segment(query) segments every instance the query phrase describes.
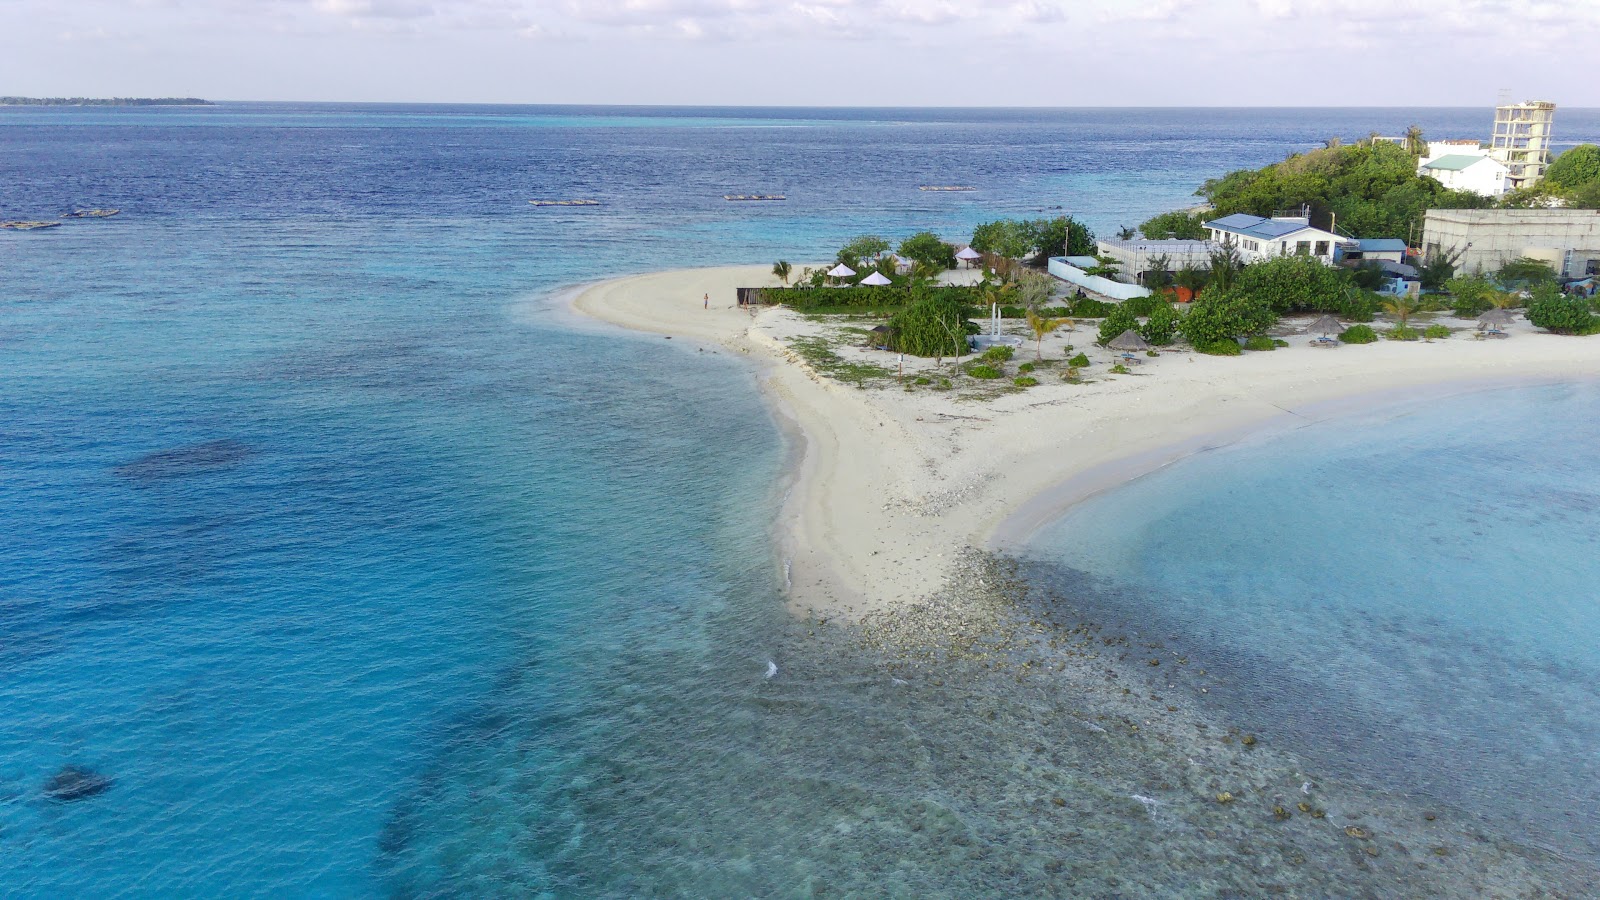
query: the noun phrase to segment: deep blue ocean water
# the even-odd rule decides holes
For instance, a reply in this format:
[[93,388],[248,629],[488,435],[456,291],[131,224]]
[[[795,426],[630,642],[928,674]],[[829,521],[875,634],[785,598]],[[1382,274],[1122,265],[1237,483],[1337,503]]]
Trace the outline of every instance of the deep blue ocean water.
[[[0,219],[51,218],[74,207],[121,207],[122,215],[30,233],[0,232],[0,794],[0,884],[13,896],[406,895],[548,891],[555,895],[802,893],[869,872],[841,816],[923,814],[928,785],[900,780],[886,748],[913,739],[864,677],[821,677],[779,701],[761,694],[766,664],[790,645],[767,534],[780,491],[785,446],[741,362],[574,323],[548,300],[556,288],[610,275],[684,265],[821,258],[854,233],[962,232],[985,218],[1066,210],[1103,232],[1188,203],[1203,179],[1321,143],[1416,124],[1443,136],[1486,132],[1485,110],[1232,110],[999,111],[548,108],[228,104],[204,109],[0,109]],[[881,839],[907,856],[891,874],[905,894],[1004,890],[1010,872],[911,837]],[[105,794],[66,804],[43,799],[45,781],[69,764],[115,779]],[[1562,110],[1562,139],[1600,139],[1600,113]],[[601,199],[597,209],[533,209],[528,198]],[[726,204],[728,192],[787,193],[785,204]],[[922,183],[973,183],[976,194],[926,195]],[[949,753],[973,755],[953,728]],[[989,846],[1011,853],[1003,828]]]

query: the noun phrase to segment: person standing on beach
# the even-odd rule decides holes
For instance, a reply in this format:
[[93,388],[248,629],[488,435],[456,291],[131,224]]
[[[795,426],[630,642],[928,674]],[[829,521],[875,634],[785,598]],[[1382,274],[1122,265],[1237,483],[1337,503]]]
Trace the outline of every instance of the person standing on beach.
[[708,310],[709,308],[709,295],[707,292],[704,296],[704,308]]

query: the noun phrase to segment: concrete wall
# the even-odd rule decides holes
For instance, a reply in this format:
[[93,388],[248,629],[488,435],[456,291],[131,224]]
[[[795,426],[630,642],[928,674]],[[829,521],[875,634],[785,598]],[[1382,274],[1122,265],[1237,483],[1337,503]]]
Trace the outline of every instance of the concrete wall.
[[1524,256],[1563,260],[1557,272],[1565,277],[1583,277],[1592,263],[1600,262],[1600,211],[1565,209],[1504,209],[1500,210],[1429,210],[1426,214],[1423,241],[1424,254],[1443,252],[1464,251],[1457,265],[1459,271],[1474,273],[1492,272],[1510,261]]
[[1048,262],[1048,270],[1051,275],[1072,284],[1119,301],[1148,296],[1151,292],[1141,287],[1116,281],[1098,276],[1089,276],[1084,270],[1072,265],[1064,257],[1051,257]]

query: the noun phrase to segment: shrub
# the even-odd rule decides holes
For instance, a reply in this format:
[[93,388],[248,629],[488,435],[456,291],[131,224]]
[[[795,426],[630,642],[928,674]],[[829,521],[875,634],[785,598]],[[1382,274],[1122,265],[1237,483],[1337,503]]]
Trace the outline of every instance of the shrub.
[[1159,296],[1151,295],[1151,296],[1131,298],[1121,303],[1120,308],[1127,311],[1136,317],[1147,317],[1157,306],[1165,305],[1165,301]]
[[952,384],[949,378],[941,378],[936,386],[937,389],[944,390],[948,390],[952,388]]
[[1152,344],[1160,346],[1171,344],[1178,330],[1181,316],[1169,303],[1160,302],[1150,311],[1148,319],[1140,329],[1141,335]]
[[918,385],[927,385],[932,384],[932,379],[925,376],[919,376],[914,379],[914,383]]
[[1289,342],[1284,340],[1278,339],[1274,339],[1273,342],[1274,346],[1282,348],[1290,346]]
[[1207,355],[1226,356],[1241,356],[1241,349],[1237,342],[1230,338],[1217,341],[1197,343],[1194,348],[1199,352]]
[[1344,343],[1351,344],[1366,344],[1376,342],[1378,338],[1377,334],[1370,326],[1363,324],[1357,324],[1348,328],[1339,335],[1339,340]]
[[1078,300],[1071,305],[1071,316],[1079,318],[1102,318],[1110,314],[1116,307],[1112,304],[1087,297]]
[[1327,305],[1327,310],[1345,320],[1358,323],[1371,322],[1374,318],[1381,302],[1378,295],[1373,292],[1351,288],[1345,291],[1336,299]]
[[995,362],[1002,362],[1011,360],[1015,354],[1015,348],[1005,345],[995,345],[986,349],[981,358],[986,361]]
[[1480,276],[1461,276],[1450,279],[1446,285],[1452,297],[1452,309],[1455,315],[1462,318],[1474,318],[1493,306],[1493,300],[1500,291],[1487,279]]
[[1120,363],[1116,363],[1109,371],[1113,374],[1131,374],[1129,369],[1124,365]]
[[1179,324],[1179,330],[1196,348],[1232,340],[1240,336],[1260,333],[1276,322],[1276,316],[1266,304],[1242,291],[1209,289],[1193,302],[1188,313],[1183,316]]
[[1271,351],[1276,349],[1276,344],[1271,338],[1264,335],[1256,335],[1248,338],[1244,345],[1244,349],[1252,351]]
[[1536,288],[1527,306],[1527,317],[1532,324],[1557,334],[1593,334],[1600,329],[1600,321],[1591,311],[1589,302],[1583,298],[1565,294],[1552,285],[1546,284]]
[[1028,387],[1037,386],[1039,383],[1038,379],[1030,376],[1020,376],[1014,379],[1014,384],[1020,387]]
[[1067,367],[1062,374],[1062,379],[1070,383],[1078,383],[1081,375],[1080,370],[1076,367]]
[[933,295],[916,301],[889,319],[890,349],[922,357],[956,356],[965,352],[966,321],[962,304],[947,296]]
[[1086,355],[1080,352],[1068,360],[1068,365],[1073,368],[1082,368],[1090,365],[1090,361]]
[[969,364],[966,371],[971,376],[978,379],[991,380],[1003,377],[1003,373],[999,370],[991,366],[980,363]]
[[1018,369],[1019,373],[1024,374],[1031,373],[1036,367],[1034,362],[1027,362],[1019,365]]
[[944,242],[931,232],[921,232],[905,239],[899,246],[899,255],[907,259],[945,269],[956,268],[957,262],[955,255],[957,249],[952,245]]
[[1417,341],[1420,335],[1417,329],[1413,328],[1408,325],[1400,324],[1389,330],[1385,335],[1389,340],[1406,341]]
[[1437,324],[1432,324],[1427,326],[1422,335],[1429,340],[1450,338],[1451,333],[1450,328]]
[[1109,314],[1101,323],[1098,331],[1097,342],[1102,346],[1107,344],[1128,330],[1137,330],[1139,325],[1133,314],[1124,307],[1118,307]]
[[1153,358],[1157,358],[1160,356],[1160,352],[1156,350],[1152,349],[1145,352],[1147,356]]

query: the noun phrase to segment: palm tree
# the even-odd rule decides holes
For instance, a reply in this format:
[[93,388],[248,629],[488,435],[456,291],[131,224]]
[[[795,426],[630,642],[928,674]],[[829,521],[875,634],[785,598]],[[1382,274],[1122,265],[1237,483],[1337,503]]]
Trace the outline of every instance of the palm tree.
[[1127,226],[1123,226],[1118,232],[1119,239],[1125,241],[1131,241],[1136,237],[1137,231],[1133,227]]
[[1427,153],[1428,146],[1421,128],[1417,125],[1411,125],[1405,133],[1404,140],[1405,149],[1414,156],[1421,157]]
[[1057,329],[1062,323],[1061,319],[1043,316],[1030,308],[1027,312],[1027,323],[1036,338],[1036,359],[1042,361],[1042,342],[1043,338]]
[[792,270],[791,263],[779,259],[774,265],[772,269],[772,274],[780,278],[786,287]]
[[1402,326],[1408,325],[1410,316],[1416,313],[1436,310],[1438,307],[1436,302],[1421,295],[1401,295],[1389,300],[1382,301],[1381,305],[1384,311],[1397,319]]

